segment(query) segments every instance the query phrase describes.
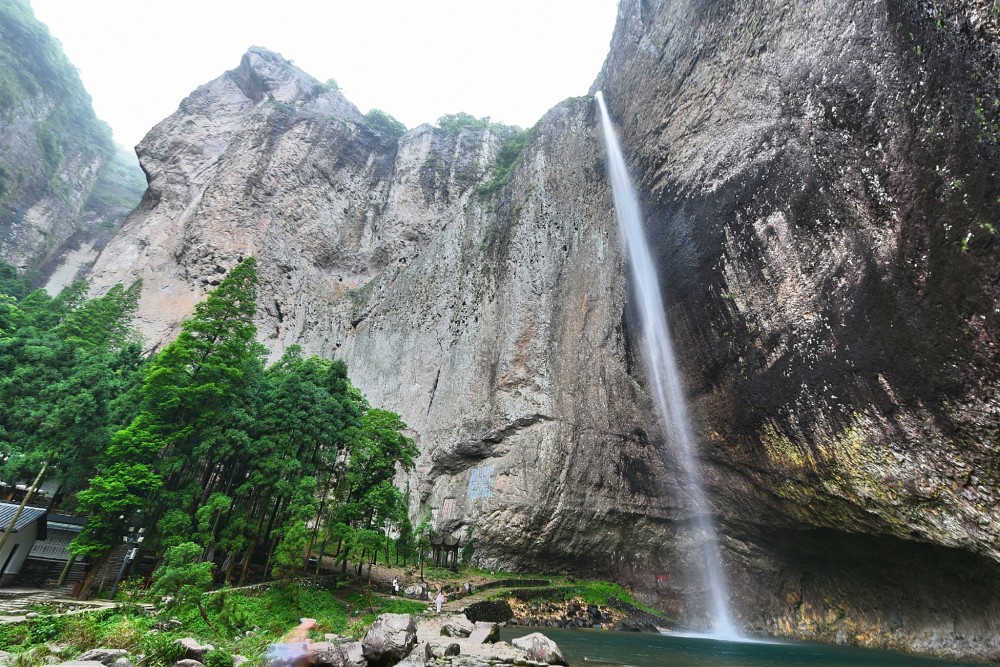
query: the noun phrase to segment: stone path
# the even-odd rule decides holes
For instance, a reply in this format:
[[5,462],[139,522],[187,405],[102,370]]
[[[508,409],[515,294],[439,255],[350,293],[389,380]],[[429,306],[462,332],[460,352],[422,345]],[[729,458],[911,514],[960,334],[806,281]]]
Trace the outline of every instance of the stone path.
[[19,622],[25,620],[32,607],[36,605],[44,605],[55,608],[58,614],[68,614],[81,613],[103,609],[110,606],[114,606],[115,602],[100,600],[94,600],[82,602],[71,597],[72,587],[66,587],[59,589],[0,588],[0,623]]

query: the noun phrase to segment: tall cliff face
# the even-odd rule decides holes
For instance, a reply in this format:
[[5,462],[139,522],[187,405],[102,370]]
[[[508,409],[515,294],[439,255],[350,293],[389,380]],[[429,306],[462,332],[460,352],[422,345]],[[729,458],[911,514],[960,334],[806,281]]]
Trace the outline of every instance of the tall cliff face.
[[[600,81],[638,181],[691,396],[711,499],[722,517],[723,547],[740,624],[759,632],[977,656],[996,652],[997,517],[998,375],[997,183],[996,16],[975,3],[625,1]],[[632,341],[636,333],[591,100],[567,100],[539,121],[504,186],[488,185],[504,135],[488,129],[450,132],[422,125],[397,139],[373,127],[342,97],[263,49],[251,49],[238,68],[197,90],[138,146],[150,184],[146,199],[100,257],[91,276],[98,286],[146,278],[140,316],[151,343],[163,342],[211,285],[242,256],[255,253],[262,269],[259,330],[275,351],[290,343],[347,360],[354,381],[374,403],[400,412],[420,444],[421,455],[410,483],[415,512],[432,511],[438,528],[458,534],[473,525],[480,559],[498,565],[608,572],[630,582],[649,602],[697,621],[703,614],[697,583],[688,579],[689,519],[671,456],[655,423]]]
[[25,0],[12,0],[0,7],[0,260],[28,269],[39,269],[56,290],[74,278],[79,267],[96,258],[96,250],[117,231],[128,212],[138,203],[146,183],[133,160],[113,143],[109,127],[97,119],[77,73],[43,24],[39,23]]
[[[1000,220],[998,14],[991,2],[624,2],[601,83],[621,126],[649,216],[648,229],[659,253],[663,287],[684,356],[715,500],[723,517],[727,552],[744,616],[787,632],[798,626],[832,639],[865,624],[876,634],[927,648],[949,631],[966,636],[969,648],[996,652],[996,601],[976,589],[996,590],[999,530],[997,453],[1000,448],[1000,280],[997,235]],[[952,620],[929,622],[934,607],[952,612]],[[904,641],[902,627],[922,629]]]
[[148,196],[100,257],[90,277],[98,287],[145,278],[140,315],[148,340],[161,343],[226,269],[247,254],[257,255],[261,272],[259,331],[273,351],[297,342],[308,351],[346,358],[355,384],[375,403],[400,412],[423,451],[412,484],[415,513],[434,509],[440,528],[460,532],[474,524],[482,557],[514,566],[578,562],[595,569],[633,552],[639,532],[649,539],[642,552],[660,551],[659,530],[629,530],[666,520],[672,500],[660,492],[669,477],[648,435],[655,427],[648,419],[633,419],[638,384],[629,375],[621,309],[626,292],[589,99],[570,101],[553,110],[536,126],[506,186],[497,187],[493,165],[506,137],[496,128],[448,131],[421,125],[398,139],[378,133],[337,91],[324,88],[275,54],[254,47],[236,69],[197,90],[139,144],[138,153],[151,182]]

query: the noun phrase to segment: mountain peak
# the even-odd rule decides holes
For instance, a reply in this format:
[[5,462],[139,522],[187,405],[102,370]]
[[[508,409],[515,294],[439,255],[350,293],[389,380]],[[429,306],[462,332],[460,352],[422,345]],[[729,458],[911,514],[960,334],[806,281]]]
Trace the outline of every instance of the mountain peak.
[[303,71],[279,54],[260,46],[252,46],[242,57],[240,65],[229,74],[248,98],[256,102],[268,97],[277,101],[286,102],[311,100],[326,89],[319,81]]

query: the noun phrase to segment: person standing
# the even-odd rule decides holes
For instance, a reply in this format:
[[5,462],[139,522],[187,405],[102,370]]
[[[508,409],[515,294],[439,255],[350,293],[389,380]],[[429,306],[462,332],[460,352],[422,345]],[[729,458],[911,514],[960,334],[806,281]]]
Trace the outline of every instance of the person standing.
[[444,602],[444,595],[442,590],[439,586],[437,596],[435,600],[436,607],[436,611],[439,615],[442,610],[442,606]]
[[394,577],[391,584],[392,592],[392,596],[395,597],[399,594],[399,587],[398,578]]
[[312,649],[309,637],[309,631],[317,627],[317,620],[310,618],[302,618],[300,624],[288,632],[280,642],[269,645],[265,657],[265,664],[269,667],[305,667],[310,661]]

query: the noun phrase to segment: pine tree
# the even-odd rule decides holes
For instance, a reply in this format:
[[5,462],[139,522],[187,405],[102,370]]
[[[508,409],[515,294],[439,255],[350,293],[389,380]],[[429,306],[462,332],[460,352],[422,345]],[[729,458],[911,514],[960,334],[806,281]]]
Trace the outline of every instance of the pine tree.
[[[254,341],[257,279],[255,259],[249,258],[233,268],[182,325],[181,333],[146,366],[139,393],[140,407],[130,424],[115,434],[86,490],[77,495],[81,507],[102,519],[88,524],[69,549],[75,554],[92,556],[91,568],[81,595],[87,597],[93,577],[121,536],[125,522],[108,520],[109,512],[135,521],[140,512],[151,543],[172,540],[176,535],[156,535],[156,527],[177,527],[177,522],[157,523],[166,512],[174,509],[191,516],[209,495],[205,493],[221,461],[234,458],[231,451],[235,443],[246,441],[245,434],[232,432],[232,415],[238,412],[237,404],[246,392],[245,379],[261,364],[262,348]],[[87,321],[102,320],[104,311],[94,307],[85,323],[68,318],[63,327],[86,340],[93,335]],[[114,296],[128,303],[127,290]],[[124,338],[110,334],[109,344]]]

